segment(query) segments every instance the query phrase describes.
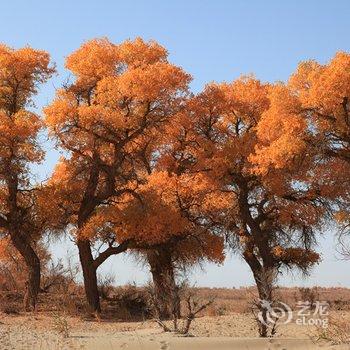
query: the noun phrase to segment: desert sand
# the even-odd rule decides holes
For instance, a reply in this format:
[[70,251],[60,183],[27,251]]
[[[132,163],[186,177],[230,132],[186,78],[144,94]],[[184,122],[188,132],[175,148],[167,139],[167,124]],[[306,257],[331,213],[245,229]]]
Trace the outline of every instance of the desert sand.
[[[49,349],[63,350],[74,349],[86,349],[97,350],[112,349],[145,350],[158,349],[162,350],[173,349],[177,350],[198,349],[202,350],[211,349],[223,350],[228,349],[268,349],[289,350],[325,349],[350,350],[350,345],[333,345],[329,342],[315,343],[313,337],[315,333],[315,328],[311,326],[299,326],[294,323],[279,326],[276,338],[270,339],[262,339],[256,338],[256,330],[254,320],[250,314],[235,314],[223,316],[206,316],[196,319],[191,330],[191,337],[185,337],[170,333],[164,333],[155,322],[149,320],[144,322],[123,322],[89,321],[74,317],[64,317],[69,334],[66,338],[58,331],[60,331],[53,316],[40,314],[24,315],[11,315],[0,314],[0,350],[40,349],[44,350]],[[350,312],[341,312],[341,316],[350,321]]]

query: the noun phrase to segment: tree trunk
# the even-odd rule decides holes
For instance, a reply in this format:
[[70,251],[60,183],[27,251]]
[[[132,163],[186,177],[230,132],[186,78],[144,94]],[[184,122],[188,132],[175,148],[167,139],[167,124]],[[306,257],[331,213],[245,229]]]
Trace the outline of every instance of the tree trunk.
[[82,240],[78,240],[77,244],[79,251],[80,262],[82,267],[84,281],[84,285],[86,297],[90,311],[98,317],[101,311],[99,295],[97,281],[97,276],[96,269],[93,262],[94,262],[91,250],[90,242],[87,240],[80,239]]
[[[261,337],[265,337],[269,336],[269,331],[271,331],[270,322],[268,316],[269,316],[267,307],[272,305],[274,300],[273,297],[273,290],[276,277],[276,271],[275,267],[271,263],[267,267],[263,265],[253,253],[252,251],[247,249],[244,253],[243,257],[250,267],[254,277],[256,284],[258,292],[259,298],[257,305],[261,317],[256,319],[258,323],[259,329],[259,334]],[[272,326],[272,333],[274,329]]]
[[176,319],[180,317],[180,302],[178,292],[178,288],[176,284],[173,263],[171,257],[171,253],[165,248],[156,250],[152,250],[147,253],[147,257],[153,280],[158,317],[162,320],[174,317]]
[[24,306],[26,311],[35,310],[40,289],[40,281],[41,273],[40,260],[36,253],[29,243],[27,239],[24,235],[17,234],[15,233],[11,233],[11,240],[14,246],[19,252],[23,258],[25,262],[28,273],[28,278],[26,282],[26,287],[24,299]]
[[273,336],[273,334],[268,334],[274,329],[273,324],[270,324],[272,319],[269,319],[268,309],[268,305],[273,306],[274,299],[273,298],[273,291],[275,279],[275,269],[271,268],[266,268],[262,267],[261,269],[253,271],[254,277],[257,287],[260,301],[259,302],[259,308],[261,315],[262,319],[259,323],[259,332],[261,337]]

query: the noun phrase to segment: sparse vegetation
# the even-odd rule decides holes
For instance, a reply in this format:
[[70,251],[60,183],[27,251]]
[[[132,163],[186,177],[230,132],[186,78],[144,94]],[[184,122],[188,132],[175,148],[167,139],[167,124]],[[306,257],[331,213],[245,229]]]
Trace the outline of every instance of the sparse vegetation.
[[63,312],[57,311],[53,311],[52,314],[53,326],[54,330],[64,338],[68,338],[70,334],[70,329],[69,324],[67,319],[67,315]]
[[206,301],[204,301],[196,295],[196,289],[188,287],[187,282],[183,281],[182,283],[176,286],[176,298],[171,300],[170,309],[173,311],[166,321],[160,315],[159,309],[157,305],[157,297],[152,286],[148,286],[149,299],[151,315],[159,325],[165,332],[172,332],[188,336],[192,323],[198,315],[203,315],[205,311],[214,301],[212,298]]
[[315,307],[315,302],[320,300],[320,298],[317,287],[312,287],[314,288],[299,288],[299,295],[300,295],[298,300],[306,302],[310,303],[309,304],[311,309],[314,309]]
[[325,341],[329,342],[334,345],[345,344],[350,344],[350,326],[349,321],[346,320],[340,315],[336,316],[332,316],[328,317],[328,327],[317,327],[315,334],[311,337],[317,342],[321,341]]

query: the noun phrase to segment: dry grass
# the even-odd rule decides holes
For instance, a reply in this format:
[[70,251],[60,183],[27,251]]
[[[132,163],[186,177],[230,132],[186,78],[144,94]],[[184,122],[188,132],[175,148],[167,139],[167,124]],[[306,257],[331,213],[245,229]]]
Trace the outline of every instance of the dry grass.
[[[257,298],[257,292],[255,287],[242,287],[240,288],[197,288],[195,289],[197,297],[198,295],[203,300],[214,299],[215,303],[206,310],[206,315],[215,316],[228,315],[232,313],[243,313],[250,312],[251,302],[254,298]],[[350,310],[350,288],[344,288],[336,287],[332,288],[316,287],[308,289],[295,287],[289,288],[280,287],[276,289],[277,299],[282,301],[287,304],[293,309],[295,309],[298,301],[308,301],[313,304],[316,300],[329,302],[330,310]]]
[[60,335],[64,338],[68,338],[70,334],[70,329],[66,314],[61,312],[54,312],[52,313],[53,325],[53,329]]
[[314,341],[318,342],[323,340],[329,342],[334,345],[345,344],[350,344],[350,327],[349,320],[346,320],[343,315],[337,315],[336,317],[332,316],[328,317],[328,327],[317,327],[315,334],[311,337]]
[[[148,301],[147,288],[131,285],[108,288],[108,293],[101,302],[103,311],[102,317],[110,320],[121,321],[141,321],[150,317],[147,301]],[[229,315],[233,313],[250,313],[252,300],[257,297],[256,287],[242,287],[240,288],[193,288],[191,291],[198,301],[203,301],[214,300],[214,303],[201,312],[200,316],[218,316]],[[64,312],[70,316],[81,316],[86,314],[86,306],[83,288],[78,285],[73,284],[69,285],[63,285],[45,293],[40,293],[39,297],[38,310],[39,313],[51,313],[57,311]],[[299,301],[311,301],[316,300],[329,302],[330,310],[339,311],[350,311],[350,288],[326,288],[318,287],[306,292],[306,291],[296,287],[294,288],[277,288],[277,299],[282,301],[289,305],[292,309],[296,309],[296,303]],[[19,292],[0,291],[0,311],[14,314],[22,310],[22,296]]]

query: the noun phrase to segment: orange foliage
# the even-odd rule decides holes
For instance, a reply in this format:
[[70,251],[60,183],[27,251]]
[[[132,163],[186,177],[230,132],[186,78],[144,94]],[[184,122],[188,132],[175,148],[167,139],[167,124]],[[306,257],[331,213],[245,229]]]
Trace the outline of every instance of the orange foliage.
[[45,82],[56,71],[50,65],[50,58],[48,53],[27,47],[16,50],[0,44],[0,141],[1,145],[0,154],[1,159],[0,176],[1,181],[0,192],[0,204],[2,215],[1,225],[6,234],[11,233],[10,227],[16,224],[24,234],[36,239],[44,229],[36,203],[37,190],[31,189],[32,185],[29,170],[29,163],[40,163],[43,159],[44,153],[38,141],[38,134],[43,126],[40,116],[27,109],[31,102],[32,95],[36,93],[38,85]]
[[[257,127],[259,143],[256,147],[256,153],[249,158],[255,165],[258,172],[265,173],[273,169],[288,168],[290,172],[302,163],[309,163],[300,179],[314,190],[313,197],[322,200],[322,206],[327,207],[332,212],[349,213],[350,145],[350,54],[343,52],[338,52],[329,62],[323,65],[313,61],[308,61],[300,63],[296,71],[290,78],[288,84],[274,87],[274,92],[270,97],[270,108],[264,114]],[[347,229],[349,214],[342,214],[342,219],[337,221]]]
[[252,161],[258,164],[264,170],[269,166],[282,167],[297,156],[306,151],[307,147],[322,150],[325,156],[332,156],[349,162],[349,140],[350,130],[349,109],[350,87],[350,54],[339,52],[328,64],[322,65],[314,61],[301,62],[298,69],[291,77],[287,85],[282,87],[278,86],[274,88],[275,92],[271,97],[271,105],[269,109],[264,115],[258,127],[258,135],[262,143],[257,149],[257,155],[252,157]]
[[[302,62],[287,83],[266,84],[251,76],[244,76],[230,83],[208,84],[200,94],[192,95],[189,91],[190,75],[169,62],[167,50],[154,41],[147,42],[139,38],[115,44],[104,38],[87,42],[66,58],[66,67],[74,77],[73,82],[57,91],[55,99],[45,109],[45,122],[51,136],[65,152],[46,185],[38,189],[31,189],[32,181],[29,175],[29,164],[42,162],[44,154],[37,139],[44,125],[40,117],[28,108],[39,84],[44,83],[54,72],[47,53],[27,47],[16,51],[0,44],[0,156],[1,160],[0,179],[0,226],[5,234],[20,234],[36,242],[44,230],[71,227],[76,236],[85,277],[94,275],[98,266],[109,256],[117,253],[116,243],[140,250],[166,248],[182,262],[192,264],[202,259],[222,262],[224,258],[224,233],[232,246],[239,249],[254,272],[293,265],[305,270],[317,262],[320,256],[311,249],[315,230],[321,227],[326,214],[324,199],[337,205],[339,221],[348,221],[348,197],[350,153],[350,55],[340,51],[329,63],[322,65],[314,61]],[[96,257],[92,257],[90,243],[107,242],[108,248]],[[0,241],[0,258],[6,256],[5,241]],[[10,232],[10,228],[19,228],[17,233]]]
[[[310,163],[306,161],[291,171],[280,166],[272,171],[256,171],[256,166],[253,162],[258,147],[288,130],[288,136],[279,143],[286,155],[293,153],[298,146],[289,142],[301,130],[305,127],[305,122],[296,123],[297,117],[295,103],[296,99],[284,86],[264,84],[252,77],[243,77],[231,83],[208,85],[203,92],[192,98],[188,103],[186,110],[179,114],[176,121],[169,126],[170,141],[159,164],[177,174],[196,172],[205,174],[211,193],[215,193],[217,198],[213,203],[222,203],[214,212],[216,220],[222,223],[223,230],[230,233],[229,243],[243,252],[247,260],[254,259],[265,268],[278,268],[282,265],[295,265],[305,270],[319,259],[310,249],[314,228],[320,224],[323,212],[313,201],[317,198],[318,194],[313,185],[307,182],[311,176],[308,172]],[[268,125],[268,118],[272,118],[276,113],[287,120],[294,119],[293,129],[288,128],[287,121],[278,128],[269,130]],[[273,253],[276,247],[283,249],[283,254],[277,255]],[[305,244],[292,243],[299,241]]]
[[[177,112],[185,94],[190,77],[179,68],[169,63],[166,58],[167,54],[164,48],[154,42],[145,42],[141,39],[125,42],[119,45],[112,44],[106,39],[89,41],[67,58],[66,66],[75,74],[76,82],[67,88],[59,91],[53,103],[45,109],[46,121],[51,133],[63,148],[71,152],[70,158],[62,159],[51,180],[52,185],[61,187],[61,194],[65,192],[65,200],[73,207],[73,211],[78,212],[91,172],[96,170],[99,179],[91,196],[96,197],[99,192],[103,200],[126,192],[135,187],[135,172],[142,171],[138,166],[134,169],[140,149],[144,142],[149,142],[169,118]],[[107,180],[111,183],[108,189],[104,185]],[[101,204],[97,203],[96,208]]]
[[[57,208],[52,218],[60,227],[62,218],[67,218],[67,223],[73,224],[72,232],[79,241],[87,241],[93,244],[97,241],[108,243],[109,247],[94,258],[97,266],[116,251],[112,247],[125,244],[143,253],[153,249],[163,249],[169,251],[173,262],[191,265],[203,260],[209,260],[219,263],[224,260],[224,240],[212,232],[209,223],[198,222],[208,215],[214,215],[225,206],[217,194],[210,191],[211,179],[200,173],[189,175],[172,174],[165,150],[176,134],[171,132],[185,108],[188,97],[188,84],[191,78],[182,69],[168,63],[166,50],[156,43],[138,39],[114,45],[105,40],[95,40],[85,44],[68,58],[67,66],[76,75],[76,81],[70,86],[58,92],[56,100],[45,109],[46,119],[51,135],[55,137],[61,147],[70,152],[70,156],[60,160],[48,185],[51,197]],[[94,71],[94,55],[105,69],[100,67],[98,72]]]

